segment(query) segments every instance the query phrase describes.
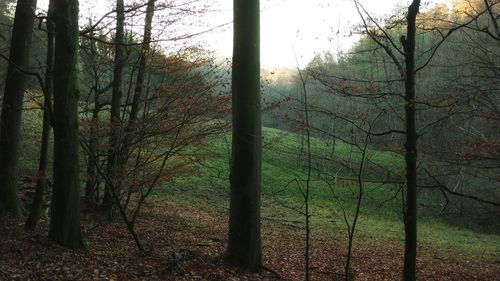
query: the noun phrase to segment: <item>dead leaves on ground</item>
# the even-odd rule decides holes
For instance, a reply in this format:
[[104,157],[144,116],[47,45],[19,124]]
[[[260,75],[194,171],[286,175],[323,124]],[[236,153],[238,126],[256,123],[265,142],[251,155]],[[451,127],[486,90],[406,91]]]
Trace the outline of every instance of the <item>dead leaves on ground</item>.
[[[239,280],[303,280],[303,240],[299,228],[270,221],[263,224],[263,242],[264,268],[261,274],[248,273],[227,265],[223,261],[226,239],[227,225],[226,214],[211,210],[204,210],[190,206],[165,202],[160,200],[149,205],[143,212],[143,217],[149,218],[138,222],[137,229],[146,242],[147,252],[139,253],[118,217],[113,223],[104,222],[99,215],[92,212],[83,212],[83,224],[90,228],[87,233],[91,247],[89,251],[77,251],[67,250],[56,245],[46,238],[47,226],[43,222],[36,233],[24,233],[22,223],[4,216],[0,217],[0,280],[206,280],[210,281]],[[500,280],[500,262],[474,260],[452,261],[429,252],[421,252],[418,261],[418,280],[437,280],[441,281]],[[356,280],[399,280],[402,263],[402,246],[395,243],[382,248],[366,243],[356,245],[354,251],[353,268]],[[332,280],[343,273],[345,246],[324,237],[314,238],[311,261],[313,280]]]

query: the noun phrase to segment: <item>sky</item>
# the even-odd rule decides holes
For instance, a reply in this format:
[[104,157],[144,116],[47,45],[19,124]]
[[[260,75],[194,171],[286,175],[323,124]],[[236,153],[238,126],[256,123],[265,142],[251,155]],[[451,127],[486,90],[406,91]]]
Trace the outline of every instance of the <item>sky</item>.
[[[359,24],[361,20],[352,0],[261,0],[261,61],[264,66],[296,68],[305,66],[316,54],[329,51],[335,54],[342,51],[348,51],[354,42],[360,37],[352,32],[354,26]],[[377,18],[390,16],[398,7],[406,9],[410,1],[404,0],[361,0],[360,2],[371,15]],[[232,49],[231,42],[233,32],[229,29],[224,31],[207,36],[210,43],[221,56],[230,57]],[[219,0],[219,4],[223,7],[226,12],[212,18],[221,23],[225,20],[230,22],[232,15],[232,0]],[[432,1],[425,1],[432,5],[437,2],[446,4],[446,0],[436,0]]]
[[[261,0],[261,64],[266,67],[284,67],[291,68],[304,67],[316,54],[328,51],[335,53],[348,50],[359,37],[352,33],[353,27],[360,22],[360,18],[355,8],[353,0]],[[232,31],[231,27],[232,15],[232,0],[213,0],[211,4],[210,11],[202,16],[195,24],[189,23],[185,28],[191,29],[195,32],[207,30],[222,25],[224,26],[198,36],[193,39],[204,47],[213,51],[216,56],[230,58],[232,50]],[[390,15],[398,7],[405,7],[409,4],[409,0],[360,0],[362,4],[371,15],[382,17]],[[96,18],[110,10],[112,5],[107,1],[98,1],[80,0],[80,10],[83,17],[90,15]],[[39,0],[39,7],[46,7],[48,0]],[[435,0],[429,2],[447,2],[444,0]]]
[[[313,58],[315,54],[327,51],[334,53],[347,50],[358,38],[351,33],[353,26],[359,23],[360,19],[352,0],[308,0],[306,5],[304,0],[262,0],[261,5],[261,61],[264,66],[285,67],[293,68],[303,67]],[[222,56],[231,56],[232,44],[225,44],[232,41],[232,31],[229,29],[224,31],[207,36],[209,41]],[[378,15],[389,14],[397,4],[404,2],[399,0],[388,0],[380,1],[366,0],[362,2],[371,13]],[[228,12],[221,17],[214,17],[214,19],[231,19],[231,3],[225,2]]]

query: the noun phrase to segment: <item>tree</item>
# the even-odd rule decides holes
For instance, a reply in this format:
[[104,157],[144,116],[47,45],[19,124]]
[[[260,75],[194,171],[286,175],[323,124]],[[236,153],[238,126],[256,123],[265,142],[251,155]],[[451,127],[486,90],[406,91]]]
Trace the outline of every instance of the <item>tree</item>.
[[[377,24],[377,31],[369,30],[367,23],[361,13],[360,6],[357,0],[355,3],[359,13],[362,17],[365,29],[370,38],[376,42],[387,54],[392,59],[398,70],[402,78],[404,83],[405,139],[405,176],[406,194],[405,207],[403,216],[405,235],[405,244],[403,274],[403,280],[408,281],[416,280],[417,231],[417,141],[418,137],[416,125],[416,98],[415,89],[416,73],[417,69],[415,63],[415,46],[417,26],[416,21],[420,6],[420,0],[413,0],[408,9],[406,20],[406,35],[401,35],[400,39],[403,49],[397,48],[394,41],[388,37],[388,33]],[[396,56],[396,53],[402,55],[404,59],[404,66]],[[383,36],[381,36],[376,32],[382,32]],[[389,43],[382,42],[383,39],[388,41]]]
[[[380,41],[374,32],[368,32],[371,38],[381,47],[385,50],[387,54],[393,61],[399,71],[404,83],[405,139],[405,174],[406,196],[404,213],[403,217],[405,233],[405,244],[403,274],[403,280],[408,281],[416,279],[417,232],[417,141],[418,137],[416,125],[416,103],[415,86],[416,74],[415,57],[416,19],[419,12],[420,0],[413,0],[408,9],[406,24],[406,34],[400,37],[403,50],[396,48],[397,52],[403,56],[404,60],[404,65],[401,64],[391,48]],[[395,46],[394,42],[388,39],[391,45]],[[381,31],[386,35],[385,31]],[[365,28],[367,29],[366,21]]]
[[419,11],[420,0],[414,0],[408,8],[406,37],[401,38],[404,51],[405,65],[405,122],[406,135],[405,151],[406,173],[406,202],[404,214],[405,236],[405,246],[403,276],[405,281],[412,281],[416,280],[417,231],[417,137],[418,139],[416,124],[415,108],[416,104],[415,95],[415,81],[416,77],[415,56],[416,18]]
[[[91,66],[88,68],[92,74],[93,85],[90,90],[94,97],[94,102],[92,112],[92,118],[89,135],[89,144],[88,146],[89,150],[87,160],[87,180],[85,186],[85,192],[86,202],[91,205],[97,204],[99,197],[99,188],[100,182],[97,174],[96,167],[93,162],[98,156],[99,141],[98,130],[99,114],[101,109],[100,96],[104,91],[100,87],[100,77],[98,69],[97,59],[99,55],[95,40],[93,38],[94,33],[92,29],[90,33],[89,44],[90,54],[88,55]],[[93,26],[90,21],[90,26]]]
[[11,213],[16,216],[21,216],[21,206],[17,194],[17,183],[18,163],[21,123],[24,93],[26,86],[26,71],[29,66],[29,55],[33,30],[34,14],[36,4],[36,0],[19,0],[16,7],[15,16],[13,26],[10,50],[10,55],[2,107],[0,126],[0,211],[6,211]]
[[76,67],[78,47],[78,0],[54,0],[54,18],[56,38],[55,42],[54,77],[58,77],[54,81],[54,111],[53,118],[54,140],[54,156],[53,177],[54,183],[53,190],[51,216],[49,231],[49,238],[62,246],[70,248],[80,248],[84,246],[80,227],[80,198],[78,123],[78,92],[76,88]]
[[39,162],[38,175],[35,193],[29,215],[25,224],[25,229],[33,231],[38,223],[42,210],[44,193],[46,188],[47,182],[46,176],[47,176],[49,141],[51,130],[51,119],[50,121],[52,102],[53,79],[54,45],[54,37],[53,8],[54,1],[50,1],[49,9],[46,23],[47,27],[47,48],[45,80],[43,91],[44,95],[43,120]]
[[[141,115],[129,129],[127,139],[126,157],[119,161],[128,161],[120,164],[120,179],[113,181],[102,168],[98,159],[90,150],[90,142],[82,141],[83,147],[96,171],[108,185],[113,199],[113,203],[140,251],[144,250],[146,246],[135,228],[136,222],[141,219],[141,208],[154,190],[159,189],[164,190],[169,187],[174,178],[191,175],[196,171],[195,164],[210,156],[199,149],[203,147],[210,136],[217,135],[226,127],[225,123],[215,118],[226,98],[214,96],[214,85],[205,78],[212,69],[202,70],[210,62],[200,57],[200,61],[190,62],[197,54],[193,52],[188,52],[182,56],[169,58],[157,55],[149,57],[152,61],[152,65],[161,65],[157,70],[148,66],[150,75],[149,81],[156,80],[153,84],[145,84],[144,99],[140,104],[141,108]],[[119,155],[125,155],[122,149]]]
[[[118,159],[119,155],[120,131],[121,123],[120,114],[122,95],[122,80],[124,60],[123,48],[124,40],[124,23],[125,19],[124,4],[124,0],[116,0],[116,11],[117,17],[116,21],[115,44],[115,49],[112,92],[111,111],[110,117],[111,123],[110,144],[108,153],[107,172],[108,176],[112,179],[116,178],[117,173]],[[102,204],[107,211],[111,211],[112,203],[112,196],[109,185],[106,185],[106,189]]]
[[130,134],[134,130],[139,114],[140,107],[143,96],[148,56],[150,55],[150,44],[152,33],[152,25],[154,13],[154,8],[156,0],[149,0],[147,4],[144,27],[143,40],[141,46],[138,70],[137,72],[136,85],[134,91],[127,127],[125,131],[125,136],[123,142],[123,151],[120,158],[120,166],[126,165],[131,143]]
[[261,263],[260,208],[261,162],[261,128],[260,105],[260,32],[259,0],[234,0],[234,33],[232,71],[232,148],[230,184],[230,193],[229,243],[226,254],[227,261],[248,270],[257,271]]

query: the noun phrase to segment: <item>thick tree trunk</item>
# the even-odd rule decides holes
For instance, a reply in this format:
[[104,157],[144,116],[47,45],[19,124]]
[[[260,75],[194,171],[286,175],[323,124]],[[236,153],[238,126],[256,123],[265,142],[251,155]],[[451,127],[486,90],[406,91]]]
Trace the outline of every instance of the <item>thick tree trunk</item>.
[[29,66],[29,55],[35,15],[36,0],[19,0],[16,7],[15,16],[13,27],[10,50],[10,55],[2,107],[0,126],[0,212],[6,211],[16,216],[21,216],[21,207],[17,193],[17,184],[18,162],[22,112],[26,79],[26,75],[19,70],[26,70]]
[[232,75],[232,120],[233,124],[232,135],[232,151],[230,185],[231,193],[230,203],[229,242],[226,254],[227,261],[248,270],[257,271],[262,262],[261,251],[260,220],[261,151],[260,85],[260,69],[259,0],[234,0],[234,37]]
[[54,98],[53,126],[54,132],[54,164],[53,171],[54,182],[49,237],[57,243],[67,248],[79,248],[84,246],[80,228],[79,159],[78,124],[78,113],[77,109],[78,99],[78,93],[76,89],[76,67],[78,47],[78,0],[56,0],[54,7],[54,15],[56,36],[55,45],[54,76]]
[[43,120],[43,124],[41,142],[41,149],[40,153],[38,175],[35,194],[29,215],[25,224],[25,229],[33,231],[37,225],[42,211],[43,201],[43,197],[46,187],[46,172],[48,163],[49,140],[51,129],[51,122],[50,118],[52,104],[53,78],[54,44],[54,26],[52,17],[53,15],[53,1],[50,1],[49,14],[47,21],[47,52],[46,65],[45,82],[44,97]]
[[[116,22],[115,45],[115,54],[112,95],[110,120],[111,118],[111,131],[107,167],[107,174],[110,179],[115,182],[116,180],[118,162],[121,127],[121,118],[120,118],[122,94],[122,80],[124,59],[123,54],[124,32],[124,0],[116,0],[116,11],[117,17]],[[109,189],[113,187],[107,184],[103,201],[103,206],[106,211],[110,211],[113,203],[112,194]]]
[[405,102],[406,130],[405,158],[406,164],[406,183],[407,187],[406,202],[406,207],[404,215],[405,235],[405,247],[403,277],[404,281],[416,281],[416,275],[417,236],[417,140],[415,106],[415,77],[416,79],[415,54],[416,18],[419,11],[420,0],[414,0],[408,9],[407,24],[407,32],[406,39],[402,40],[405,53],[405,64],[406,68],[405,77]]

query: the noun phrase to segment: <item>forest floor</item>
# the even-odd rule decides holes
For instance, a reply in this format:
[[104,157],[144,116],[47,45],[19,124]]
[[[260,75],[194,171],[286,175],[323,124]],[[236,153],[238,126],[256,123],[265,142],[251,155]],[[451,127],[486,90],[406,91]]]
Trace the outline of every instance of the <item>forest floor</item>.
[[[48,239],[46,221],[42,221],[35,234],[24,232],[22,223],[5,216],[0,217],[0,280],[212,280],[303,280],[303,239],[301,226],[272,220],[264,220],[262,228],[264,269],[261,274],[243,272],[223,262],[227,231],[227,212],[220,210],[194,207],[188,204],[166,202],[163,198],[149,201],[142,214],[147,220],[138,220],[137,229],[146,244],[147,251],[139,253],[119,217],[111,223],[95,212],[84,209],[82,216],[82,226],[86,229],[90,250],[68,250],[56,245]],[[418,265],[418,280],[459,281],[483,280],[492,281],[500,280],[500,260],[488,258],[471,258],[443,255],[428,248],[419,250]],[[377,245],[368,241],[359,241],[354,247],[353,270],[355,274],[354,280],[400,280],[403,248],[399,242]],[[339,280],[334,275],[342,273],[346,245],[324,236],[318,236],[313,239],[312,264],[312,280]]]

